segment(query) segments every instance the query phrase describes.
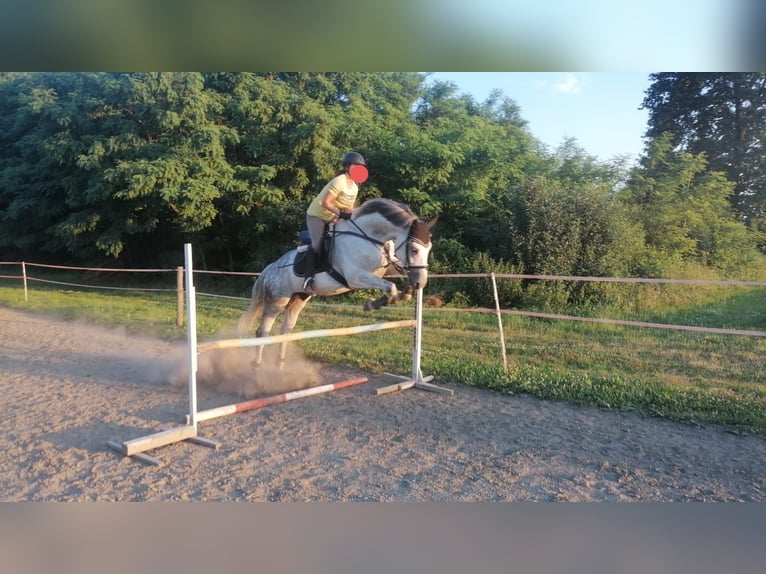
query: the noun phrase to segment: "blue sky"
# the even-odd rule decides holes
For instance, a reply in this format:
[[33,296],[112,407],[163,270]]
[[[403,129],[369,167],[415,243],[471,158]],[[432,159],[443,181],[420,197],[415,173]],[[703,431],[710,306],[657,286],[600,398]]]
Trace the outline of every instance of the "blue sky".
[[574,62],[588,63],[581,67],[575,64],[574,69],[609,70],[627,71],[649,69],[665,71],[736,71],[731,69],[741,58],[740,48],[742,32],[751,16],[747,6],[763,0],[646,0],[630,2],[615,0],[500,0],[429,0],[443,8],[435,13],[448,24],[479,29],[489,36],[495,35],[562,55]]
[[619,155],[628,155],[635,161],[643,149],[643,135],[647,126],[648,111],[638,109],[650,84],[649,73],[614,72],[439,72],[431,74],[431,79],[449,81],[457,85],[459,92],[471,94],[477,101],[484,101],[492,89],[498,89],[517,103],[532,135],[552,149],[558,147],[566,137],[573,137],[584,150],[605,161]]

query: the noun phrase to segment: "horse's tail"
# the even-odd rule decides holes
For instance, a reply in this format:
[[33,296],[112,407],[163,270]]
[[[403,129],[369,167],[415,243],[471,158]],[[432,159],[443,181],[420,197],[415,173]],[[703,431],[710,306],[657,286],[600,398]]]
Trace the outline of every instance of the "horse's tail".
[[262,315],[264,304],[264,282],[262,273],[255,281],[252,291],[250,305],[238,322],[238,326],[237,333],[241,337],[251,331],[255,322]]

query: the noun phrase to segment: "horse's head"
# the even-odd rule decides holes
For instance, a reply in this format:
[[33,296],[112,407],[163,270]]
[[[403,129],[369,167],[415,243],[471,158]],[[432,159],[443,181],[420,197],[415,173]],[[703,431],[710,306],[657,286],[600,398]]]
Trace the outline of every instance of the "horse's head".
[[[377,198],[366,201],[355,211],[351,222],[366,238],[380,245],[382,241],[393,240],[398,260],[394,267],[399,271],[407,272],[410,286],[416,289],[424,289],[428,278],[428,258],[432,247],[431,230],[436,222],[436,218],[426,222],[420,221],[415,213],[407,206],[389,199]],[[369,215],[371,221],[365,221]]]
[[436,224],[437,217],[427,222],[416,220],[411,224],[406,247],[406,264],[405,269],[407,273],[410,285],[416,289],[421,289],[425,288],[428,278],[428,258],[432,247],[431,234],[431,229]]

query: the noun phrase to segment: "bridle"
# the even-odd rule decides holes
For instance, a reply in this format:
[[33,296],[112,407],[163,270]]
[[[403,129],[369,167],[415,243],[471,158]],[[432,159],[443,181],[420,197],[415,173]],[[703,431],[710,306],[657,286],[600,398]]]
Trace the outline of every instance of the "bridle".
[[[411,263],[411,247],[414,242],[424,247],[427,245],[420,239],[415,236],[413,232],[413,229],[417,223],[415,220],[411,226],[407,237],[404,241],[405,245],[406,261],[406,266],[402,267],[403,271],[423,270],[423,269],[427,270],[429,267],[427,260],[424,264],[416,265]],[[401,272],[395,263],[394,267]],[[394,248],[394,253],[397,251]]]
[[[407,237],[398,245],[394,245],[394,248],[390,251],[385,249],[386,242],[381,241],[368,235],[355,221],[349,219],[348,222],[354,225],[359,233],[352,231],[333,231],[334,235],[350,235],[360,237],[380,247],[382,252],[386,259],[386,263],[383,267],[393,267],[399,274],[406,275],[412,271],[428,269],[428,263],[417,265],[411,264],[411,247],[412,243],[416,243],[425,247],[425,242],[417,236],[416,231],[418,220],[416,219],[411,223]],[[396,253],[403,245],[405,248],[405,262],[403,265],[400,259],[396,257]]]

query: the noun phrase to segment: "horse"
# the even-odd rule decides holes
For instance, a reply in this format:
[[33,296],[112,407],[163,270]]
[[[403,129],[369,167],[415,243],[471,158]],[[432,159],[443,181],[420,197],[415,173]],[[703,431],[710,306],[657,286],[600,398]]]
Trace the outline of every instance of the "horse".
[[[324,239],[323,261],[313,279],[313,286],[304,289],[304,278],[300,274],[305,245],[289,251],[265,267],[253,285],[249,307],[238,322],[237,330],[240,337],[244,337],[258,319],[257,337],[268,336],[277,318],[285,311],[280,331],[284,335],[294,328],[301,312],[313,296],[332,296],[357,289],[373,289],[385,292],[380,298],[366,301],[363,307],[365,311],[376,310],[384,306],[411,299],[414,290],[424,288],[428,278],[428,258],[432,247],[431,230],[437,218],[424,222],[408,207],[392,200],[379,198],[366,201],[353,211],[349,220],[341,219],[327,227]],[[387,280],[383,276],[395,271],[408,277],[408,287],[401,293],[394,282]],[[262,364],[263,347],[258,345],[254,366]],[[279,357],[280,364],[284,363],[286,346],[283,342]]]

